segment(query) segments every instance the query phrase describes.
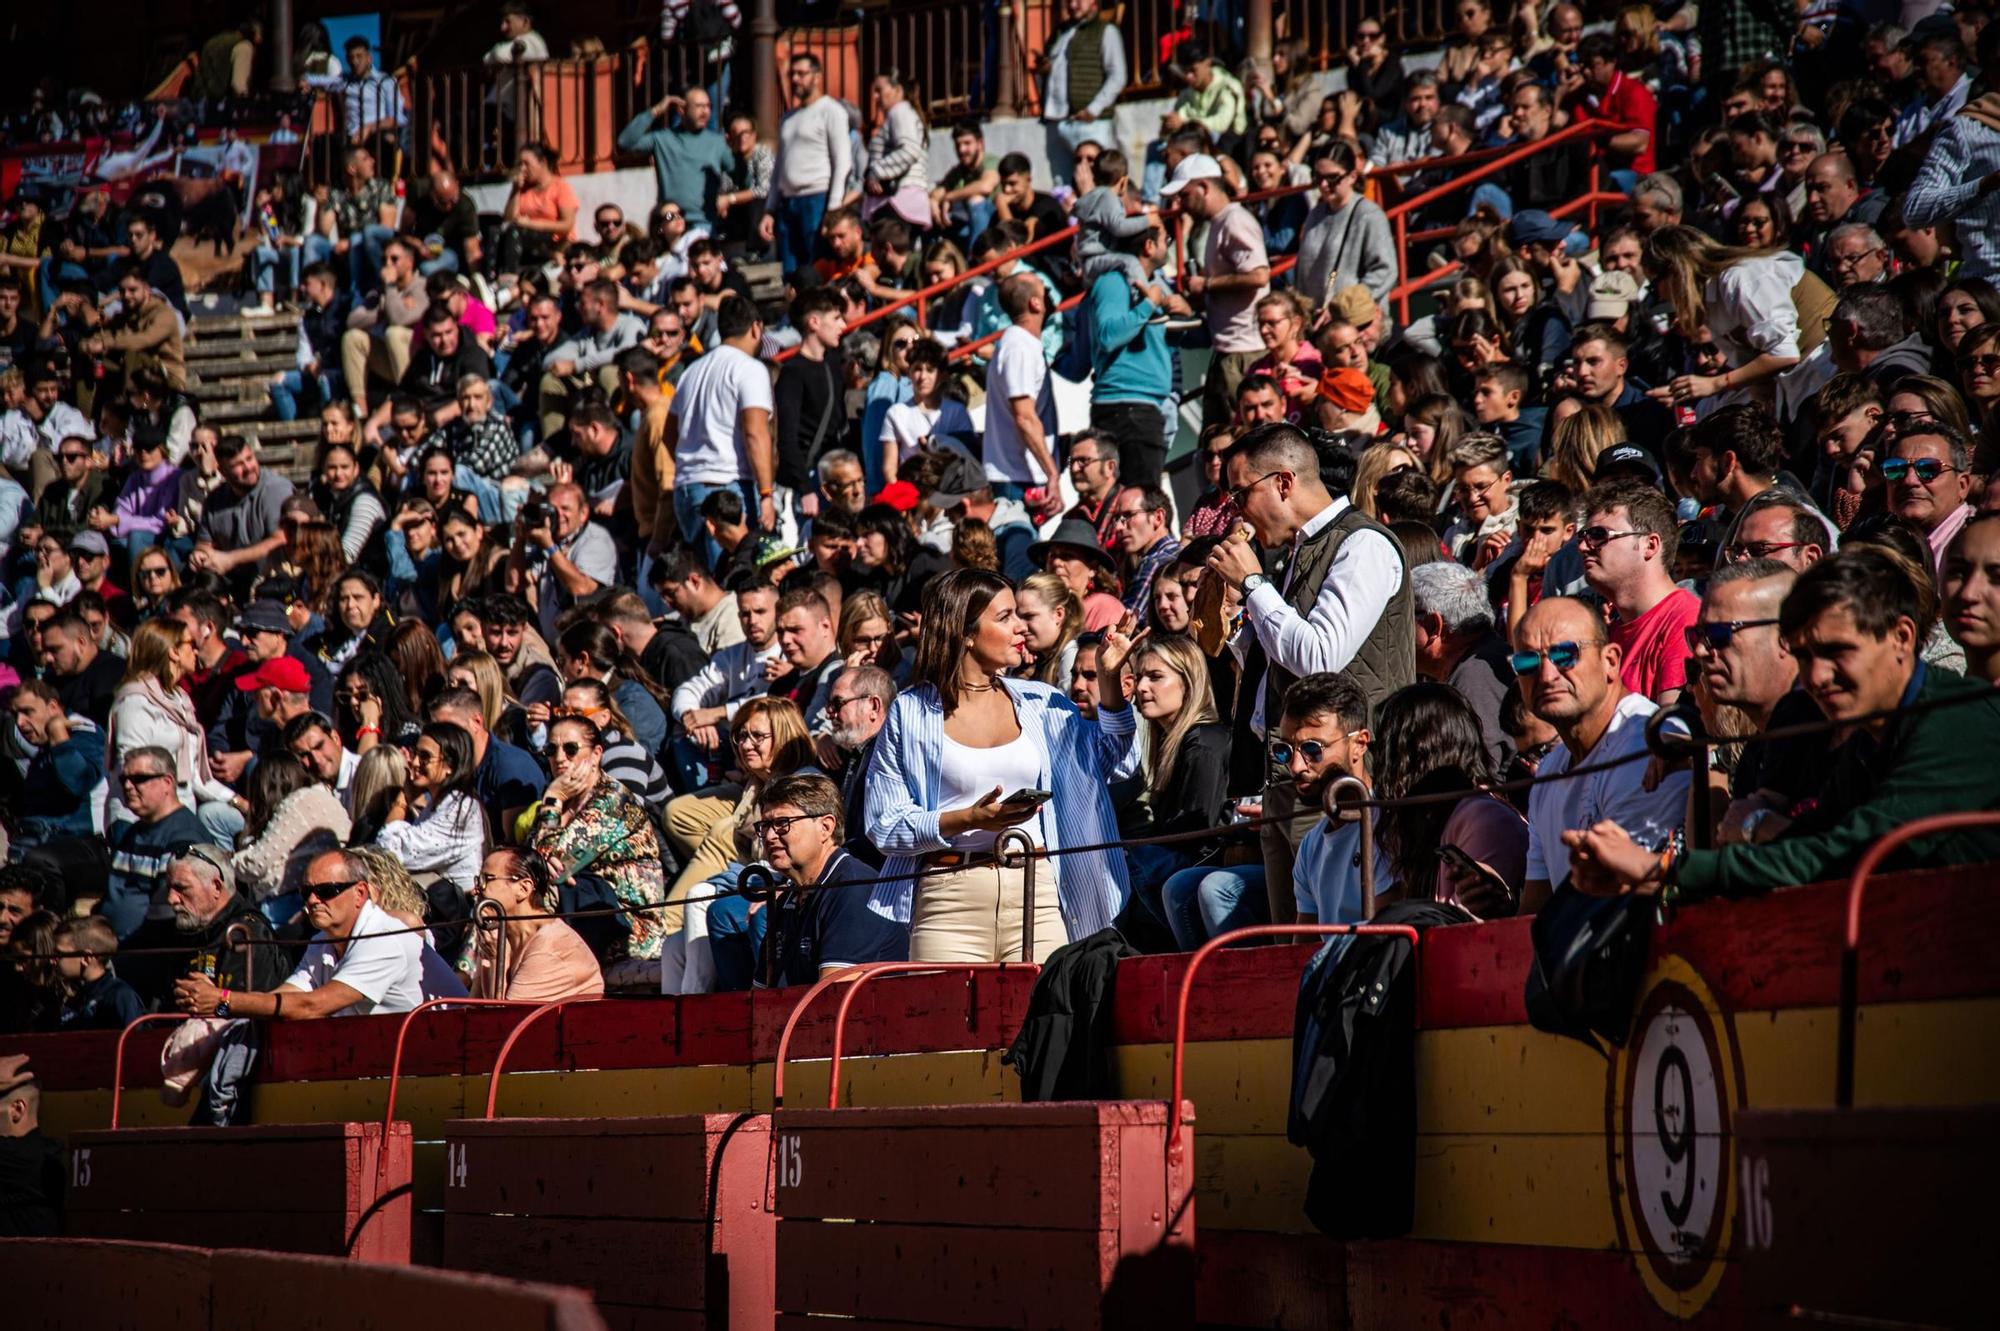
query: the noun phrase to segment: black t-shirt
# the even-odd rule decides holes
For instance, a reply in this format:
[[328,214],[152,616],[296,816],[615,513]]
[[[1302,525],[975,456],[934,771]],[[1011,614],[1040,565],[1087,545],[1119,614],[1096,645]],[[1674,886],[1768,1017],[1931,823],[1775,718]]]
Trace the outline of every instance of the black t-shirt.
[[581,487],[593,505],[613,486],[629,479],[632,465],[633,444],[629,433],[622,433],[618,443],[609,453],[600,456],[585,453],[576,448],[566,432],[549,444],[548,450],[552,458],[572,466],[575,483]]
[[51,676],[49,682],[55,687],[65,711],[87,716],[101,727],[107,723],[113,697],[124,675],[127,663],[124,657],[101,650],[87,667],[73,676]]
[[[1756,740],[1746,744],[1729,783],[1732,798],[1744,798],[1763,788],[1779,792],[1781,803],[1793,806],[1818,794],[1832,766],[1833,736],[1831,731],[1772,741]],[[1776,703],[1767,729],[1779,729],[1825,720],[1823,713],[1804,689],[1795,687]]]
[[784,367],[774,388],[774,417],[777,423],[776,450],[776,482],[802,493],[811,488],[814,454],[840,445],[846,433],[844,356],[836,349],[817,362],[800,355]]
[[405,231],[422,238],[438,235],[447,247],[458,255],[462,269],[466,266],[465,241],[480,235],[477,210],[469,196],[462,192],[450,208],[440,207],[433,198],[428,181],[409,191]]
[[1042,240],[1066,228],[1069,224],[1069,217],[1051,195],[1035,191],[1027,210],[1017,214],[1017,220],[1033,223],[1030,240]]
[[836,849],[811,890],[787,890],[774,902],[766,946],[775,948],[779,986],[807,985],[816,982],[823,967],[908,959],[908,936],[901,926],[868,908],[869,888],[837,885],[874,878],[875,872],[843,850]]
[[453,357],[443,358],[428,344],[414,352],[400,385],[403,391],[419,398],[428,409],[456,400],[457,381],[467,373],[489,380],[495,376],[492,363],[484,348],[468,333],[461,329],[458,349]]
[[656,633],[640,656],[640,665],[654,681],[670,691],[698,673],[707,663],[708,656],[690,630],[679,622],[667,621],[660,624]]

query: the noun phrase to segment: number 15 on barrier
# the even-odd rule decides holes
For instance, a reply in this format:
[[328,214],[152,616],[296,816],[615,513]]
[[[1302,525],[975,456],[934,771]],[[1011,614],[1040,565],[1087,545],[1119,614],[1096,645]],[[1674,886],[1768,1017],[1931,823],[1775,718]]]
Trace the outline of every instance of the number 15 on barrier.
[[802,1181],[803,1171],[801,1140],[796,1134],[784,1134],[779,1137],[777,1143],[777,1183],[779,1187],[798,1187]]

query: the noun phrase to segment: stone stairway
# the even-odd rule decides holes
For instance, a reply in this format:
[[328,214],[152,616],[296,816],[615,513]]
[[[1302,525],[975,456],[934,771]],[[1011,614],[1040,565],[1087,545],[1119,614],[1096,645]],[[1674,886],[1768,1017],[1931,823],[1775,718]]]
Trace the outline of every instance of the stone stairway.
[[296,315],[288,313],[265,314],[247,311],[235,314],[196,314],[189,322],[186,341],[188,388],[203,422],[212,424],[223,434],[242,434],[257,441],[265,464],[298,481],[306,479],[320,427],[316,415],[287,423],[276,420],[266,389],[271,377],[294,366]]
[[[308,480],[319,429],[316,412],[292,423],[277,421],[266,390],[271,377],[294,366],[297,317],[287,312],[264,314],[252,308],[235,313],[197,313],[189,322],[185,344],[190,394],[197,400],[200,417],[224,434],[242,434],[257,441],[265,463],[298,482]],[[768,318],[781,316],[782,285],[776,263],[745,264],[743,271]]]

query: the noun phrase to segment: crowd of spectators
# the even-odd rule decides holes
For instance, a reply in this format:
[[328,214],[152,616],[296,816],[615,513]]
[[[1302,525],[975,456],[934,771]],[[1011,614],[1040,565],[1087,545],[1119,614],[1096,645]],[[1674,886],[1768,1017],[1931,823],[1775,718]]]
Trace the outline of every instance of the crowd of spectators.
[[[1145,949],[1189,948],[1242,923],[1361,918],[1360,824],[1327,810],[1336,786],[1372,791],[1375,899],[1447,900],[1479,919],[1536,911],[1557,890],[1738,896],[1838,875],[1882,832],[1921,813],[1994,804],[2000,721],[2000,294],[1989,280],[2000,169],[2000,39],[1976,9],[1859,33],[1814,8],[1793,33],[1653,13],[1465,4],[1440,61],[1405,61],[1364,17],[1339,90],[1317,98],[1297,50],[1239,76],[1195,41],[1178,48],[1181,85],[1152,145],[1128,158],[1109,125],[1127,70],[1121,34],[1092,0],[1074,0],[1046,55],[1041,103],[1061,186],[1044,194],[1026,154],[987,155],[979,124],[952,126],[955,168],[930,180],[923,109],[895,73],[875,79],[866,116],[830,97],[817,58],[794,54],[777,144],[717,128],[723,90],[694,84],[635,118],[620,143],[652,156],[661,199],[640,228],[609,204],[586,221],[549,148],[524,143],[503,215],[482,220],[442,164],[401,198],[379,173],[401,112],[349,116],[346,172],[296,246],[297,364],[270,387],[281,414],[319,419],[310,480],[295,486],[188,393],[172,218],[134,208],[123,253],[61,252],[65,276],[0,276],[11,366],[0,373],[7,866],[0,870],[0,1027],[116,1027],[144,1009],[287,1020],[406,1010],[427,996],[547,998],[794,984],[871,960],[1033,960],[1113,924]],[[1424,208],[1448,241],[1400,253],[1384,208],[1455,178],[1458,154],[1601,125]],[[1678,705],[1718,744],[1706,772],[1648,753],[1648,720]],[[1965,835],[1910,846],[1908,864],[1992,858],[1993,844]],[[1589,186],[1593,153],[1609,190],[1596,232],[1553,215]],[[743,268],[768,246],[786,284],[782,301],[753,300]],[[897,295],[991,259],[993,273],[916,307]],[[1009,832],[1045,851],[1032,922]],[[1398,318],[1410,267],[1450,263],[1407,322]],[[502,44],[521,59],[533,20],[510,4]],[[1168,464],[1181,431],[1196,441],[1191,487]],[[1801,738],[1760,733],[1807,719],[1835,723]]]

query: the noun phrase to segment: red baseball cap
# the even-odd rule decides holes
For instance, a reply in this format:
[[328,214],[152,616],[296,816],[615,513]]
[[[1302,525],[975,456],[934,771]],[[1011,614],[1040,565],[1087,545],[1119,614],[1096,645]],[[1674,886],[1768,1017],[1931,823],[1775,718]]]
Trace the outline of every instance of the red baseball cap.
[[888,485],[876,496],[876,501],[887,505],[900,512],[907,512],[916,508],[922,499],[916,486],[909,481],[899,480]]
[[247,692],[270,686],[284,693],[306,694],[311,692],[311,680],[305,665],[290,656],[280,656],[264,662],[237,678],[237,688]]

